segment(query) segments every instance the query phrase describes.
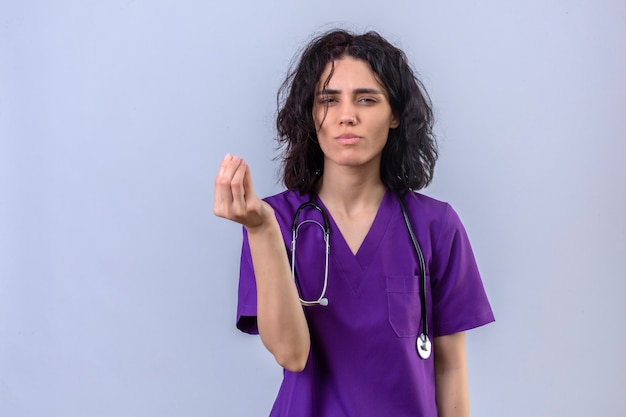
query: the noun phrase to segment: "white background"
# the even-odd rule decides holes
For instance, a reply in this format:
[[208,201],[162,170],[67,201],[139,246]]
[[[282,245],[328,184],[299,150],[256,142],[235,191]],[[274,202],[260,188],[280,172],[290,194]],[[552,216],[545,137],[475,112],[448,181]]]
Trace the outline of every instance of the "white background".
[[470,235],[498,322],[469,333],[468,351],[473,416],[623,416],[626,379],[625,339],[626,171],[626,4],[622,1],[378,1],[374,0],[295,2],[286,0],[237,2],[117,0],[103,1],[0,1],[0,413],[3,417],[144,416],[267,416],[282,374],[257,337],[240,334],[234,327],[241,228],[212,215],[213,177],[225,152],[243,155],[252,166],[257,191],[264,196],[279,191],[274,135],[275,93],[295,53],[314,33],[336,25],[358,30],[375,29],[406,51],[434,101],[442,152],[434,183],[425,193],[452,203],[461,216]]

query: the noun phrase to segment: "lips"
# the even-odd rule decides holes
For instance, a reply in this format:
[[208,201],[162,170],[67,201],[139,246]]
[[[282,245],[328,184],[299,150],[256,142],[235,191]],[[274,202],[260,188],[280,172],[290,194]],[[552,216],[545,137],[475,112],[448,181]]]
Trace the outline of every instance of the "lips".
[[351,145],[356,143],[361,139],[359,136],[352,134],[343,134],[335,138],[340,143],[346,145]]

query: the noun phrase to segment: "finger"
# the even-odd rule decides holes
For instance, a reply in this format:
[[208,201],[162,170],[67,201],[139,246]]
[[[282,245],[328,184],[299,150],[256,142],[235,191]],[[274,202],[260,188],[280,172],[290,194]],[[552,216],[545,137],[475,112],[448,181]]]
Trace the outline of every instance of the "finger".
[[234,213],[239,216],[245,216],[247,209],[247,201],[250,197],[249,192],[245,185],[245,179],[248,175],[248,166],[243,159],[237,168],[233,175],[231,183],[232,203]]
[[228,217],[231,210],[232,201],[233,201],[231,186],[232,178],[241,162],[240,158],[231,156],[230,154],[227,154],[222,161],[215,180],[214,197],[214,211],[216,215],[223,217]]
[[214,185],[214,207],[217,212],[218,207],[225,203],[226,204],[230,204],[231,199],[228,194],[230,193],[229,186],[230,188],[230,177],[227,172],[228,166],[232,160],[232,156],[228,153],[227,153],[221,162],[217,173],[215,178]]
[[254,190],[252,179],[251,171],[249,166],[244,160],[244,164],[246,164],[247,170],[246,168],[245,174],[243,180],[243,185],[246,192],[247,199],[249,202],[250,198],[252,198],[256,197],[256,194]]
[[218,177],[222,175],[223,175],[225,168],[229,161],[232,160],[232,157],[230,153],[227,153],[220,162],[220,164],[218,168],[218,171],[216,175]]

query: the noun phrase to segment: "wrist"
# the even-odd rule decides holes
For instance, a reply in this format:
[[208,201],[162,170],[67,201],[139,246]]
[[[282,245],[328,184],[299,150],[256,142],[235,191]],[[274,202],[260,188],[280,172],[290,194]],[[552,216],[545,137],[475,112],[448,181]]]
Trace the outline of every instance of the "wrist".
[[247,231],[248,235],[261,234],[267,233],[269,231],[278,229],[280,230],[273,208],[266,202],[262,202],[262,204],[258,220],[250,224],[244,224]]

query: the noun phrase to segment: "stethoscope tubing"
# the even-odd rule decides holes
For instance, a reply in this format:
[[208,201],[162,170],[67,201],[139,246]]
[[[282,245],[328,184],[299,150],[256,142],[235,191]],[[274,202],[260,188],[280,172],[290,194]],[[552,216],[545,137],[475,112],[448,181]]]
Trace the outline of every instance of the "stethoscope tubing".
[[427,290],[425,261],[422,250],[416,237],[411,223],[403,200],[402,196],[398,195],[398,200],[400,204],[404,220],[416,253],[417,254],[420,270],[421,289],[420,294],[422,325],[422,333],[420,337],[427,341],[429,332],[427,316],[426,295]]
[[[328,282],[328,265],[330,246],[330,224],[328,215],[322,207],[315,203],[313,195],[311,193],[309,201],[300,205],[296,211],[292,224],[292,247],[291,272],[299,291],[302,291],[299,279],[295,270],[295,257],[297,234],[301,225],[308,223],[312,223],[316,224],[322,228],[324,233],[325,249],[325,272],[323,288],[321,293],[317,300],[310,301],[304,300],[300,297],[300,301],[303,306],[328,305],[328,300],[325,296]],[[415,234],[404,203],[402,195],[397,194],[404,221],[416,254],[417,255],[420,271],[420,293],[421,315],[421,333],[418,337],[417,342],[417,349],[419,356],[423,359],[429,359],[431,352],[431,343],[428,335],[429,331],[426,298],[427,287],[426,278],[426,269],[424,256]],[[323,225],[316,221],[312,220],[305,220],[299,223],[300,214],[306,207],[310,207],[316,210],[321,214],[323,221]]]
[[[330,246],[330,224],[328,214],[317,204],[313,201],[313,195],[310,195],[309,201],[302,204],[296,211],[292,224],[292,248],[291,272],[301,293],[300,283],[295,270],[295,258],[297,237],[299,229],[303,224],[312,223],[321,227],[323,231],[325,244],[325,264],[323,288],[319,297],[313,301],[309,301],[305,300],[300,297],[300,301],[303,306],[309,306],[320,305],[324,306],[328,305],[328,300],[325,296],[328,282],[328,270]],[[316,221],[312,220],[308,220],[298,223],[301,212],[308,207],[313,208],[319,212],[323,219],[323,225]]]

